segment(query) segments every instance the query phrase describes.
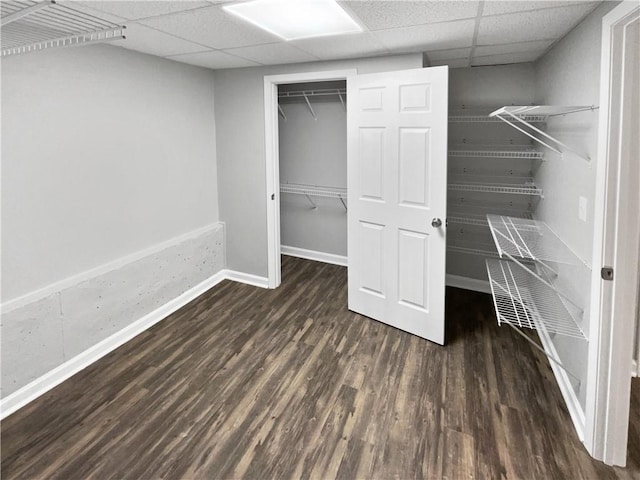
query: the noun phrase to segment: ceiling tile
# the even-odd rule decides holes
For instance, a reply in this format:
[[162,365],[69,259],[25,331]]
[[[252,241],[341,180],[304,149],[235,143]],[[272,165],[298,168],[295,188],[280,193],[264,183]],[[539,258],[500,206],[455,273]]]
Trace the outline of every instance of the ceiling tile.
[[158,17],[141,21],[140,23],[191,41],[219,49],[234,48],[246,46],[280,42],[280,39],[223,11],[220,6],[211,6],[168,16]]
[[572,1],[547,0],[545,1],[531,1],[521,0],[517,1],[512,0],[508,1],[486,1],[483,10],[483,15],[494,15],[549,8],[579,5],[587,3],[600,3],[598,2]]
[[501,44],[513,42],[520,42],[563,37],[567,33],[595,7],[591,4],[585,4],[578,6],[570,7],[552,8],[524,13],[519,13],[496,16],[481,17],[477,42],[481,45]]
[[371,33],[366,32],[359,34],[355,34],[327,37],[321,37],[305,39],[289,42],[293,45],[323,60],[373,56],[388,54],[388,51]]
[[174,13],[189,10],[206,6],[211,6],[211,4],[205,1],[156,1],[152,0],[140,1],[125,1],[114,0],[110,1],[86,1],[81,3],[92,8],[131,20],[135,20]]
[[226,52],[252,61],[267,65],[272,65],[290,63],[310,62],[319,60],[318,58],[287,43],[283,43],[244,47],[226,50]]
[[66,0],[57,0],[57,4],[65,6],[84,13],[98,17],[104,20],[118,24],[122,24],[126,23],[127,19],[122,17],[91,8],[92,2],[81,2]]
[[520,42],[496,45],[477,46],[474,51],[474,56],[484,56],[510,53],[529,52],[537,52],[548,49],[555,40],[540,40],[542,41],[524,42]]
[[458,59],[454,59],[448,60],[444,59],[436,61],[432,61],[430,66],[437,66],[446,65],[452,68],[465,68],[469,66],[469,62],[468,58],[462,58]]
[[126,39],[112,42],[111,44],[132,50],[154,55],[163,56],[200,52],[208,48],[178,38],[138,24],[131,23],[126,25],[127,27],[125,33]]
[[512,53],[497,55],[482,56],[473,58],[472,62],[472,66],[493,65],[508,64],[517,63],[532,62],[536,60],[544,53],[544,49],[536,52],[524,52]]
[[377,31],[373,33],[384,45],[393,52],[414,52],[454,48],[471,47],[473,38],[475,19],[459,21],[396,29]]
[[474,18],[477,14],[479,1],[388,1],[366,0],[364,1],[348,1],[340,2],[346,9],[354,14],[368,29],[373,30],[396,28],[463,19]]
[[471,52],[471,48],[460,48],[462,49],[457,49],[435,50],[426,52],[427,57],[431,62],[450,59],[459,59],[468,58]]
[[167,57],[168,59],[190,64],[214,69],[237,68],[243,67],[258,66],[259,64],[248,60],[230,55],[220,51],[210,51],[208,52],[197,53]]

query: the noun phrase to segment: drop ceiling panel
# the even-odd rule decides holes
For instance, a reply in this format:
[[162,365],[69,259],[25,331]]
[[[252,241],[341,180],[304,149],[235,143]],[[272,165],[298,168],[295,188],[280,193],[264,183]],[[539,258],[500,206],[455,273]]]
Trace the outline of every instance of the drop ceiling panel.
[[371,34],[366,32],[361,34],[344,35],[332,37],[322,37],[298,40],[290,42],[293,45],[310,54],[315,56],[320,59],[325,60],[344,58],[364,57],[388,54],[388,50]]
[[588,13],[594,9],[594,5],[590,3],[578,6],[555,8],[551,8],[530,12],[485,17],[481,17],[477,42],[481,45],[502,44],[512,42],[520,42],[556,38],[560,38],[581,21]]
[[[588,2],[583,1],[559,1],[555,0],[537,1],[512,1],[486,1],[484,5],[483,12],[485,16],[534,10],[541,9],[567,6],[582,5]],[[589,2],[592,3],[599,3],[597,2]]]
[[169,14],[201,7],[206,6],[211,6],[211,4],[205,1],[152,1],[119,1],[86,1],[81,3],[89,7],[130,20],[135,20]]
[[477,14],[479,1],[399,1],[351,1],[339,2],[351,12],[370,30],[375,30],[396,28],[463,19],[474,18]]
[[388,30],[382,30],[374,32],[375,37],[380,40],[383,45],[388,48],[408,52],[415,52],[455,48],[470,47],[473,42],[473,37],[475,24],[475,20],[464,20],[462,21],[450,22]]
[[508,53],[531,52],[543,51],[549,48],[555,40],[540,40],[542,41],[526,42],[519,42],[497,45],[477,46],[474,51],[475,56],[483,56],[504,54]]
[[126,35],[126,39],[112,42],[112,45],[120,46],[124,48],[154,55],[161,56],[165,56],[201,52],[208,49],[207,47],[183,40],[165,33],[134,23],[127,24]]
[[258,66],[260,64],[219,51],[211,51],[206,52],[166,57],[169,59],[181,62],[213,69],[238,68],[245,67]]
[[525,52],[511,53],[499,55],[479,56],[474,57],[472,61],[472,66],[493,65],[532,62],[544,53],[544,51],[540,51],[536,52]]
[[202,8],[172,15],[143,20],[140,23],[169,33],[182,38],[218,49],[235,48],[246,46],[280,42],[279,38],[264,31],[225,12],[218,6],[212,6],[207,8]]
[[430,66],[437,66],[446,65],[452,68],[464,68],[469,66],[469,62],[468,58],[461,58],[457,59],[452,59],[446,60],[448,59],[437,60],[431,61]]
[[319,58],[284,42],[282,43],[244,47],[226,50],[226,52],[264,65],[272,65],[290,63],[310,62],[319,60]]
[[438,61],[450,59],[466,59],[470,56],[471,52],[471,48],[464,48],[460,49],[456,49],[436,50],[427,52],[427,56],[431,62]]

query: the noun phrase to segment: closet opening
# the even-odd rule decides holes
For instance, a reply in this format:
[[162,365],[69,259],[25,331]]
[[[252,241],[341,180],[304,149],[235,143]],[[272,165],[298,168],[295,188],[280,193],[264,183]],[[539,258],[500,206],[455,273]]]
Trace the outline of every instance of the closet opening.
[[280,236],[281,254],[302,258],[347,266],[347,167],[346,80],[278,85],[279,117]]
[[346,70],[265,76],[265,132],[268,208],[267,215],[269,288],[276,288],[281,283],[281,254],[347,266],[347,148],[346,91],[348,78],[356,74],[356,70]]

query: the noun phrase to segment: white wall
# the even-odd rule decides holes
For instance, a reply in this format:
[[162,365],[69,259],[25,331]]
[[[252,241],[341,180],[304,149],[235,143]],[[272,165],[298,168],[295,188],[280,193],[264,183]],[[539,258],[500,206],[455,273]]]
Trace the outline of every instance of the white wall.
[[[337,96],[331,101],[322,101],[311,99],[317,119],[314,119],[305,103],[280,103],[287,118],[286,122],[280,115],[279,126],[279,142],[280,182],[311,184],[347,188],[346,112]],[[338,198],[312,197],[318,208],[314,209],[305,196],[294,194],[281,194],[281,241],[282,245],[344,256],[347,254],[347,214],[342,204]]]
[[2,301],[6,302],[57,281],[187,232],[218,221],[213,72],[110,46],[89,46],[2,58]]
[[264,132],[264,75],[356,68],[361,73],[398,70],[422,67],[422,54],[411,54],[393,57],[385,57],[267,67],[223,70],[215,72],[216,90],[215,105],[217,132],[217,152],[219,184],[220,218],[226,223],[227,247],[227,265],[231,269],[263,277],[267,277],[267,236],[265,151]]
[[[557,117],[547,123],[547,130],[568,145],[589,155],[592,161],[586,161],[569,152],[559,155],[546,151],[547,160],[538,173],[537,180],[544,190],[545,196],[537,211],[537,217],[546,222],[579,257],[590,263],[593,244],[593,212],[597,150],[598,115],[596,111]],[[606,1],[565,37],[546,55],[536,63],[536,103],[552,105],[599,105],[599,84],[602,17],[618,3]],[[562,362],[581,379],[580,383],[572,381],[573,387],[584,410],[585,404],[588,344],[584,340],[558,335],[552,340]],[[589,269],[571,276],[567,286],[583,297],[581,301],[588,307]],[[581,196],[587,199],[588,209],[586,222],[578,219],[578,200]],[[585,311],[584,331],[588,331],[589,312]]]

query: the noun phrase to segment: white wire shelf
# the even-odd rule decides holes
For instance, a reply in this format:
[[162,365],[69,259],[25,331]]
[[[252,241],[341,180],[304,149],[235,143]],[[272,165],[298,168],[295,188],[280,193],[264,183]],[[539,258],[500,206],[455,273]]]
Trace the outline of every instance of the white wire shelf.
[[448,158],[490,158],[513,159],[530,159],[535,160],[543,158],[544,153],[530,148],[494,148],[484,148],[477,146],[472,146],[468,148],[470,146],[456,146],[448,150]]
[[550,117],[572,114],[579,112],[592,111],[598,108],[594,106],[555,106],[544,105],[540,106],[505,106],[492,112],[489,116],[499,119],[545,147],[559,154],[563,153],[563,149],[567,150],[588,161],[590,160],[589,156],[581,152],[578,152],[559,140],[533,125],[531,121],[526,119],[526,115],[538,115],[542,116],[546,119]]
[[313,209],[317,209],[317,206],[311,197],[320,197],[335,198],[339,199],[346,211],[347,209],[346,201],[347,193],[347,188],[341,187],[323,186],[307,184],[281,183],[280,188],[281,193],[304,195],[311,204]]
[[33,52],[49,48],[75,46],[124,39],[124,31],[125,27],[70,7],[58,4],[53,0],[38,2],[31,0],[9,0],[0,2],[2,57]]
[[337,96],[346,95],[346,89],[343,88],[339,89],[319,89],[311,90],[289,91],[278,92],[278,98],[302,98],[307,97],[330,96]]
[[487,218],[497,249],[501,256],[505,255],[511,258],[539,262],[549,262],[573,265],[586,265],[544,222],[523,218],[489,214]]
[[465,244],[459,243],[455,244],[449,243],[447,245],[447,253],[453,253],[469,255],[485,257],[498,259],[499,255],[492,245],[487,245],[476,242],[472,244]]
[[[303,99],[305,102],[314,120],[317,120],[317,115],[311,103],[310,98],[317,97],[324,97],[337,96],[341,103],[344,111],[346,112],[346,105],[345,101],[346,93],[346,89],[342,88],[336,88],[332,89],[320,89],[296,91],[287,91],[279,92],[278,95],[279,102],[286,99]],[[286,122],[287,118],[280,104],[278,106],[280,114]]]
[[[450,209],[447,215],[447,219],[449,223],[465,225],[480,226],[488,227],[487,212],[479,213],[474,213],[474,211],[467,211],[459,209]],[[531,213],[529,212],[521,211],[517,214],[524,218],[532,218]]]
[[[452,111],[448,118],[449,122],[454,123],[500,123],[499,119],[490,116],[488,112],[484,113],[459,111]],[[525,120],[532,123],[540,123],[545,121],[545,117],[541,115],[529,114],[520,115]]]
[[525,183],[489,182],[484,183],[480,181],[464,180],[459,178],[448,184],[448,191],[461,191],[487,193],[502,194],[535,196],[542,197],[544,192],[539,188],[529,178]]
[[586,340],[586,336],[579,325],[581,321],[581,312],[575,310],[565,302],[561,298],[554,290],[534,276],[527,270],[517,264],[507,261],[487,259],[486,265],[499,325],[505,323],[517,328],[524,328],[540,330]]

